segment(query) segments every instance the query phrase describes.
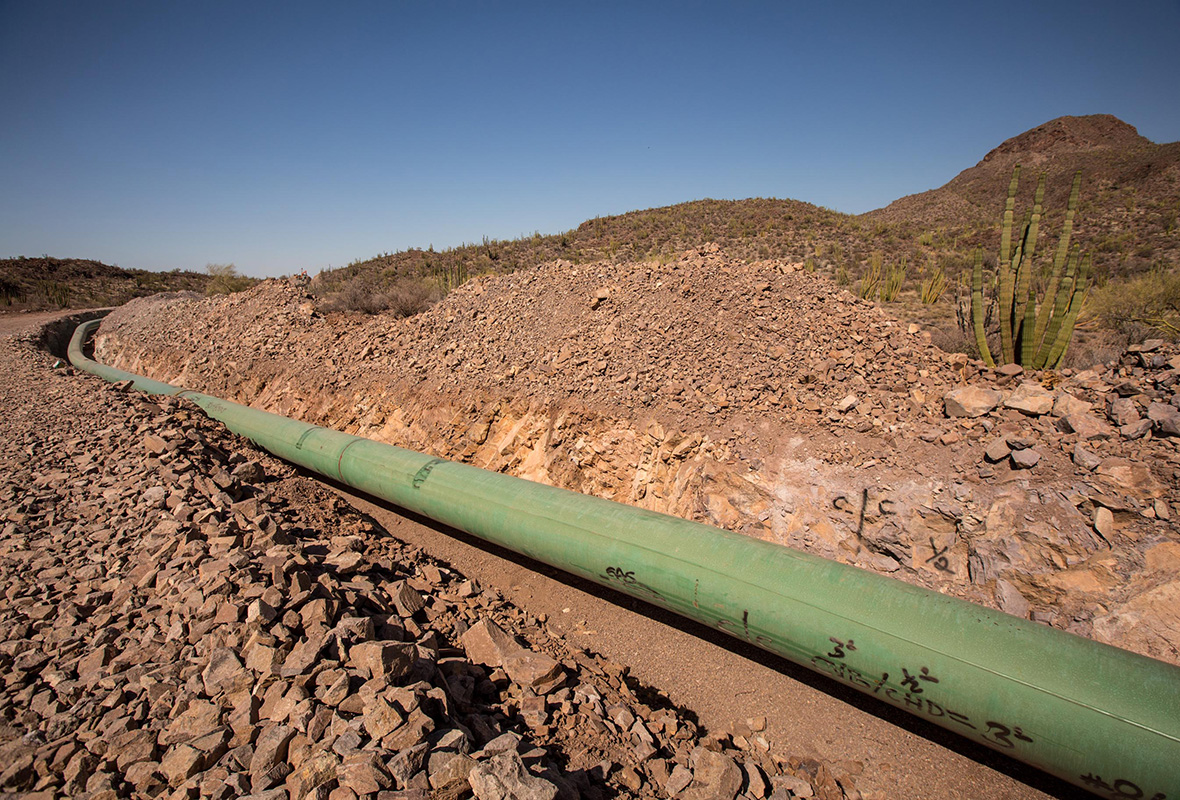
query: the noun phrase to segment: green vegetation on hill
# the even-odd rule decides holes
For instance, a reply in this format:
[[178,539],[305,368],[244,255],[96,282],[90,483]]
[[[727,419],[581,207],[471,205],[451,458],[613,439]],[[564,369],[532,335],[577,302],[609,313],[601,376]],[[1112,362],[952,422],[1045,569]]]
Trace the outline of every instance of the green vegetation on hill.
[[[994,273],[1000,244],[1003,203],[1013,166],[1022,160],[1048,177],[1044,231],[1063,227],[1074,172],[1082,169],[1082,199],[1073,240],[1092,254],[1093,302],[1083,309],[1078,326],[1084,338],[1114,325],[1119,336],[1177,333],[1162,322],[1175,317],[1145,308],[1132,322],[1114,313],[1113,306],[1099,314],[1098,301],[1123,295],[1117,286],[1143,284],[1165,298],[1180,260],[1180,143],[1157,145],[1140,136],[1133,127],[1109,115],[1058,118],[1004,142],[943,187],[901,199],[887,207],[854,217],[793,199],[704,200],[592,219],[562,233],[474,243],[440,251],[415,249],[385,254],[322,273],[312,282],[324,309],[410,314],[425,307],[472,275],[510,272],[561,259],[571,262],[666,260],[687,249],[714,241],[735,259],[782,259],[828,277],[866,297],[887,303],[899,316],[931,326],[943,348],[975,352],[969,300],[974,252],[984,249],[986,269]],[[1033,286],[1039,298],[1051,277],[1052,257],[1037,268]],[[1031,207],[1034,187],[1025,186],[1017,200]]]
[[339,269],[322,272],[313,283],[316,293],[337,304],[345,292],[360,299],[415,282],[441,294],[473,275],[506,273],[561,259],[577,264],[602,260],[626,261],[670,259],[687,249],[715,241],[732,256],[751,260],[783,259],[834,275],[840,265],[858,274],[873,252],[883,250],[895,258],[918,255],[918,243],[899,240],[886,227],[864,222],[858,218],[799,201],[761,198],[735,201],[709,199],[589,220],[566,232],[507,240],[489,240],[440,251],[415,249],[360,260]]
[[59,259],[46,256],[31,258],[21,257],[0,260],[0,313],[7,311],[97,307],[119,305],[133,298],[162,292],[189,291],[204,292],[209,275],[184,271],[156,272],[134,269],[126,269],[87,259]]

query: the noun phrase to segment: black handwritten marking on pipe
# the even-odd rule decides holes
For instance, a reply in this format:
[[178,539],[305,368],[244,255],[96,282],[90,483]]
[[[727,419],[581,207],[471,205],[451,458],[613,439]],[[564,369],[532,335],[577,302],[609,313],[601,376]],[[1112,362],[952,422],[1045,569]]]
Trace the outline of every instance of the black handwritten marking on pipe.
[[297,440],[294,446],[296,450],[302,450],[306,439],[313,433],[320,429],[315,426],[311,426],[306,430],[305,430]]
[[748,618],[748,610],[743,612],[743,619],[740,624],[736,621],[725,618],[718,619],[715,627],[733,636],[758,645],[767,649],[773,649],[776,643],[771,638],[761,634],[751,637]]
[[412,479],[412,486],[416,489],[420,488],[434,468],[440,464],[446,463],[445,459],[436,458],[429,461],[420,468],[415,474]]
[[658,591],[636,579],[634,571],[628,571],[620,567],[611,566],[607,568],[599,577],[604,580],[620,584],[630,591],[648,595],[653,598],[662,599],[662,595]]
[[[1079,776],[1082,783],[1093,791],[1103,793],[1115,798],[1126,798],[1130,800],[1137,800],[1144,797],[1143,791],[1137,784],[1125,779],[1116,779],[1109,783],[1103,780],[1101,776],[1092,772]],[[1146,800],[1167,800],[1163,792],[1155,794]]]
[[[842,661],[832,661],[828,657],[816,655],[810,661],[818,670],[848,684],[881,696],[898,706],[919,714],[935,718],[945,718],[977,731],[976,736],[1000,748],[1010,750],[1017,749],[1020,742],[1033,743],[1034,739],[1019,726],[990,719],[978,726],[968,715],[957,712],[945,704],[923,695],[923,688],[919,681],[936,684],[940,682],[925,665],[912,673],[905,667],[901,668],[903,689],[888,685],[889,672],[882,673],[880,679],[870,679],[861,672]],[[841,644],[834,638],[829,639],[838,644],[835,651],[842,654],[835,658],[844,658],[843,650],[850,643]],[[1142,795],[1115,793],[1115,797],[1142,797]],[[1162,796],[1149,800],[1167,800]]]
[[835,644],[833,651],[826,654],[828,658],[839,658],[841,659],[845,657],[845,647],[849,651],[856,651],[854,640],[850,639],[846,642],[841,641],[833,637],[829,637],[829,641]]

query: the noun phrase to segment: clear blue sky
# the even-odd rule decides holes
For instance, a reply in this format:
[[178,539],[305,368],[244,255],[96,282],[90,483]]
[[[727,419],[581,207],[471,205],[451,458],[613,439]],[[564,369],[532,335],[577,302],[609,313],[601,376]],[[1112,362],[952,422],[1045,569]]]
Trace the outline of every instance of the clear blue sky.
[[512,2],[46,2],[0,0],[0,254],[91,257],[126,267],[202,269],[208,262],[232,262],[249,275],[272,275],[337,266],[384,251],[566,230],[591,217],[703,198],[791,197],[856,214],[942,184],[1005,139],[1062,114],[1114,113],[1157,143],[1180,140],[1180,2],[901,3],[733,2],[700,3]]

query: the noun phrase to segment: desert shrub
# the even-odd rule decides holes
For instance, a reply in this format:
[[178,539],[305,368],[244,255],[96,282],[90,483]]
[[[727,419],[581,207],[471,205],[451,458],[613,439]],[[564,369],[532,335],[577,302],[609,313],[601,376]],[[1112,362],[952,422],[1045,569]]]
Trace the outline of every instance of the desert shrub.
[[892,302],[896,300],[904,287],[907,270],[907,259],[903,256],[898,263],[892,265],[886,270],[880,291],[881,301]]
[[403,317],[412,316],[426,310],[441,298],[440,293],[418,281],[412,280],[402,280],[389,287],[382,295],[388,311],[396,316]]
[[935,264],[931,274],[921,283],[920,296],[922,304],[929,305],[937,302],[941,297],[947,286],[947,278],[941,262]]
[[865,300],[875,298],[883,276],[883,255],[879,252],[873,252],[870,258],[868,266],[862,275],[857,287],[858,296]]
[[324,313],[339,312],[357,312],[372,315],[387,312],[399,317],[408,317],[426,310],[442,296],[443,292],[416,279],[402,279],[386,286],[378,286],[367,282],[355,280],[347,283],[338,291],[327,294],[320,299],[319,307]]
[[931,343],[947,353],[964,353],[976,357],[977,352],[973,338],[958,327],[951,327],[947,325],[936,325],[929,329],[931,336]]
[[69,284],[51,280],[39,281],[38,288],[41,295],[43,295],[46,305],[54,305],[60,308],[66,308],[70,306],[71,290]]
[[250,287],[254,281],[249,278],[239,274],[234,264],[215,264],[211,263],[206,265],[206,271],[210,277],[206,285],[206,295],[227,294],[242,291]]
[[14,301],[18,302],[24,300],[24,293],[19,285],[0,277],[0,297],[6,305],[12,305]]
[[1134,340],[1161,335],[1171,338],[1180,337],[1180,273],[1175,266],[1160,265],[1149,272],[1125,281],[1108,283],[1103,287],[1092,290],[1088,312],[1104,327],[1121,333]]
[[1137,335],[1104,330],[1088,332],[1076,336],[1063,362],[1063,366],[1078,369],[1084,369],[1117,361],[1131,341],[1145,338],[1141,332]]

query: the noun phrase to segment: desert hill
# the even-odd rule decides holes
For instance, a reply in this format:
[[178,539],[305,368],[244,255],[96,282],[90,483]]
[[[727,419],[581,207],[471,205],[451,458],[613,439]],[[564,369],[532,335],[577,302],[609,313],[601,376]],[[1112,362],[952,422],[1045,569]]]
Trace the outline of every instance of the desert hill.
[[502,274],[562,259],[580,264],[608,258],[619,262],[649,258],[666,260],[687,249],[713,241],[731,253],[748,259],[795,258],[801,261],[816,254],[816,237],[830,243],[853,238],[860,224],[847,215],[797,200],[757,198],[742,200],[703,199],[669,206],[589,219],[570,231],[549,235],[536,234],[512,240],[489,240],[440,251],[413,249],[359,260],[339,269],[321,272],[316,281],[320,294],[338,292],[351,283],[371,292],[402,278],[425,278],[446,290],[477,274]]
[[1038,172],[1047,173],[1046,204],[1053,224],[1064,210],[1074,170],[1083,170],[1082,204],[1079,212],[1078,241],[1095,251],[1096,262],[1111,275],[1138,272],[1162,260],[1175,262],[1180,242],[1176,221],[1180,206],[1180,142],[1154,144],[1132,126],[1110,115],[1057,118],[1005,141],[940,188],[902,198],[884,208],[863,215],[866,220],[899,227],[899,234],[945,229],[947,233],[990,232],[997,228],[1013,166],[1022,164],[1023,174],[1018,207],[1030,207]]
[[18,310],[48,308],[78,308],[119,305],[131,299],[161,292],[182,291],[204,291],[210,276],[188,271],[155,272],[138,269],[127,269],[88,259],[59,259],[46,256],[30,258],[23,257],[0,259],[0,312]]
[[[1074,239],[1094,252],[1096,278],[1117,280],[1176,262],[1180,248],[1180,143],[1153,144],[1128,124],[1110,115],[1058,118],[1005,141],[942,187],[899,199],[887,207],[856,216],[789,199],[702,200],[592,219],[562,233],[474,243],[440,251],[415,249],[358,260],[343,268],[320,272],[312,291],[338,309],[376,311],[393,308],[412,314],[474,275],[508,273],[561,259],[580,264],[606,259],[617,263],[648,259],[666,261],[683,251],[715,241],[732,257],[750,260],[777,259],[799,264],[850,285],[876,257],[895,265],[904,259],[911,269],[906,298],[916,299],[919,282],[939,270],[952,286],[965,271],[977,246],[992,252],[999,239],[1000,217],[1013,165],[1025,165],[1018,209],[1028,207],[1040,170],[1048,175],[1046,231],[1057,231],[1074,170],[1083,169],[1082,202]],[[917,315],[921,322],[937,326],[954,316],[950,309],[932,307]]]

